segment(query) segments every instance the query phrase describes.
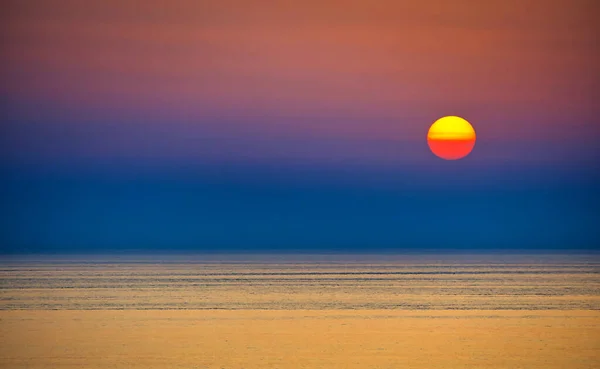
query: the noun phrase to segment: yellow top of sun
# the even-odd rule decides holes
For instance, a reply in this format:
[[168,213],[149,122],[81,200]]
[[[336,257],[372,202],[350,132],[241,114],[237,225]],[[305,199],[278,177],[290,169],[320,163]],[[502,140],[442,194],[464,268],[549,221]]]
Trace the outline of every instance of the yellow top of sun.
[[427,137],[428,139],[439,140],[474,140],[476,136],[475,132],[471,124],[463,118],[456,116],[447,116],[439,119],[433,123],[429,130]]

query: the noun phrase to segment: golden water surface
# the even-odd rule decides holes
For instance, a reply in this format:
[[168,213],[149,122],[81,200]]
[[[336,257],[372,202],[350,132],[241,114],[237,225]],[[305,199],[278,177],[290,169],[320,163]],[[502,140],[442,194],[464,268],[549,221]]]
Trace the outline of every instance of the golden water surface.
[[513,259],[509,262],[411,260],[400,257],[336,262],[335,257],[325,261],[271,260],[235,261],[204,260],[159,262],[154,260],[136,261],[6,261],[0,268],[0,367],[6,368],[600,368],[600,264],[588,259],[560,260]]

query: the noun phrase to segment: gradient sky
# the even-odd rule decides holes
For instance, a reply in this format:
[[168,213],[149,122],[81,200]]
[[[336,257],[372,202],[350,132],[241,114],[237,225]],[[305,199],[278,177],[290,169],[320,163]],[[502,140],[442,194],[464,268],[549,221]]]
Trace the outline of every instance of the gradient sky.
[[[593,0],[383,1],[282,1],[210,0],[193,1],[71,0],[5,1],[0,17],[0,112],[0,167],[1,171],[0,246],[2,252],[227,251],[283,251],[473,249],[600,249],[600,145],[598,47],[597,3]],[[445,162],[429,153],[425,136],[430,125],[443,115],[459,115],[471,121],[479,137],[473,153],[463,161]]]

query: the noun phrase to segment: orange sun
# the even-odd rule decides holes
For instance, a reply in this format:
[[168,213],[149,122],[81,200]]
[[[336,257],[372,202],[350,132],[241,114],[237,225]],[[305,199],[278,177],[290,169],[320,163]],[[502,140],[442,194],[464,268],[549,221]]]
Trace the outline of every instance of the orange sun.
[[475,144],[476,139],[476,135],[474,130],[470,123],[464,119],[456,116],[446,116],[435,121],[429,129],[427,137],[428,144],[432,152],[440,158],[448,160],[455,160],[463,158],[471,152]]

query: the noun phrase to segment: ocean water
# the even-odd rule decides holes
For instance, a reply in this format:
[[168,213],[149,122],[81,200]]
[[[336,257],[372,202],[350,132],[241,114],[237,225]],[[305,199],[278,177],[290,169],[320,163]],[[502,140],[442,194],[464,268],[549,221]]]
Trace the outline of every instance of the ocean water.
[[184,258],[166,258],[148,257],[72,259],[4,260],[0,267],[0,310],[7,310],[114,310],[181,309],[211,309],[308,310],[331,309],[471,310],[567,310],[571,309],[600,310],[600,261],[593,257],[535,256],[448,256],[444,257],[395,255],[347,256],[338,255],[293,257],[285,256],[212,256]]

